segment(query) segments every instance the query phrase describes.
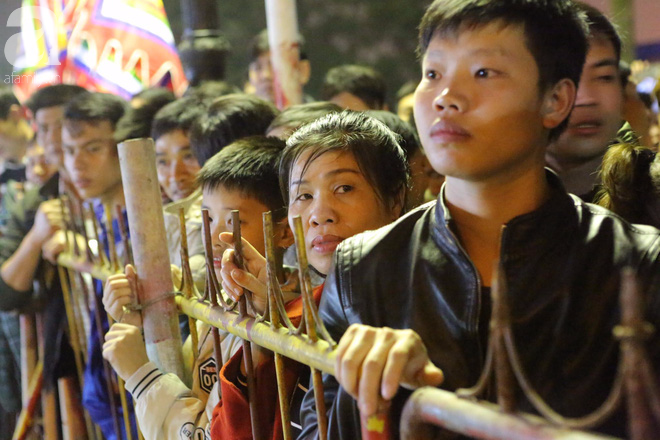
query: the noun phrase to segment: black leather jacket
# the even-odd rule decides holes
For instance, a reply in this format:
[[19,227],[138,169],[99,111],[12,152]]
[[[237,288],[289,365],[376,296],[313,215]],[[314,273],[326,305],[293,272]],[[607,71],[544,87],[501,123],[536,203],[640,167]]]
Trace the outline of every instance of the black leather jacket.
[[[514,218],[502,229],[501,258],[505,273],[515,339],[525,371],[538,392],[560,414],[574,417],[589,413],[601,405],[612,387],[618,360],[618,343],[612,338],[612,328],[619,323],[619,269],[628,263],[635,266],[649,293],[648,320],[660,329],[660,231],[647,226],[631,225],[612,213],[566,193],[555,175],[549,172],[547,176],[553,190],[550,199],[536,211]],[[373,326],[415,330],[426,344],[431,361],[443,370],[446,378],[442,388],[453,390],[474,385],[484,365],[485,343],[479,332],[487,324],[488,314],[481,309],[491,306],[482,298],[480,276],[452,231],[452,220],[440,193],[439,202],[424,205],[389,226],[356,236],[343,242],[336,252],[334,267],[327,278],[320,308],[323,320],[337,341],[351,323],[361,323]],[[354,401],[331,376],[325,375],[324,380],[330,439],[360,439],[359,412]],[[316,437],[316,418],[312,390],[305,397],[301,411],[304,430],[299,439]],[[622,411],[597,430],[622,437],[626,429],[625,416]],[[410,392],[401,389],[392,404],[392,438],[397,438],[400,410]],[[657,334],[648,342],[656,373],[660,373],[660,344]],[[534,412],[522,395],[519,406],[521,410]]]

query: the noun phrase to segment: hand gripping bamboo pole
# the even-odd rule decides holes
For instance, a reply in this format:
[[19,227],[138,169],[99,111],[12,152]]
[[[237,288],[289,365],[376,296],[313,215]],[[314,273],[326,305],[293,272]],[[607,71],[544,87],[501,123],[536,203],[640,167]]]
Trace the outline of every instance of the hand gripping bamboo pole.
[[145,341],[148,356],[162,371],[177,374],[185,383],[185,376],[183,366],[182,341],[178,326],[178,313],[174,300],[173,287],[160,194],[156,171],[156,161],[153,139],[132,139],[119,144],[118,148],[133,255],[138,276],[138,296],[142,305],[142,312]]
[[276,104],[279,109],[283,109],[291,105],[303,103],[302,85],[299,76],[298,65],[300,61],[298,27],[296,5],[295,0],[265,0],[269,44],[271,55],[271,63],[273,71],[273,87],[275,95]]

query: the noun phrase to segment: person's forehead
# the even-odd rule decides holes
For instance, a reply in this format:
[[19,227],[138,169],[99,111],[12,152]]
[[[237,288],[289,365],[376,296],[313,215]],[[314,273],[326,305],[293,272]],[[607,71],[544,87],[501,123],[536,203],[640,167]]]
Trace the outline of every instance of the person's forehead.
[[442,48],[448,45],[455,46],[468,55],[491,55],[509,57],[513,54],[520,51],[532,55],[527,45],[527,39],[523,26],[519,24],[509,24],[497,20],[486,24],[475,26],[464,25],[455,30],[443,32],[439,31],[434,32],[424,57],[443,56]]
[[37,111],[35,115],[35,119],[40,123],[50,123],[60,121],[63,119],[64,113],[64,106],[52,106],[48,107],[41,108]]
[[604,35],[600,34],[594,34],[588,38],[588,48],[586,56],[587,59],[586,64],[595,63],[605,59],[609,59],[617,63],[615,67],[618,66],[618,62],[614,45],[611,40]]
[[114,131],[110,122],[111,121],[104,120],[96,122],[76,121],[71,121],[65,120],[62,133],[64,138],[70,141],[84,141],[91,138],[108,139],[112,138]]

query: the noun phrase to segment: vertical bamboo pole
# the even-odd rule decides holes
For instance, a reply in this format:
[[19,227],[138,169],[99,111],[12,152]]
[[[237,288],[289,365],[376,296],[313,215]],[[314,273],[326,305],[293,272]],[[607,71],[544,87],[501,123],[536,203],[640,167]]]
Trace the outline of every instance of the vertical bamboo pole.
[[297,12],[295,0],[265,0],[270,52],[273,71],[273,85],[277,108],[282,109],[303,102],[302,86],[298,78],[298,65],[300,61]]
[[165,229],[156,169],[155,147],[152,139],[132,139],[119,144],[118,149],[134,260],[138,277],[138,296],[143,307],[142,314],[146,347],[148,356],[162,371],[177,374],[185,383],[185,376],[183,366],[182,341],[178,325],[178,313],[172,293],[173,289]]
[[35,321],[33,315],[22,314],[19,318],[20,327],[21,363],[21,385],[22,401],[27,402],[30,397],[29,386],[32,375],[37,362],[37,337],[35,329]]

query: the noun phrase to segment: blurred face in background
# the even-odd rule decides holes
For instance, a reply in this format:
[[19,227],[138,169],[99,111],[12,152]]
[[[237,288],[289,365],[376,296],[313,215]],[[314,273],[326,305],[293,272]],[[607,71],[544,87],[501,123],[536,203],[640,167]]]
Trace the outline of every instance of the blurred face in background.
[[27,148],[26,159],[26,177],[28,181],[36,185],[41,186],[56,173],[59,165],[59,158],[57,155],[47,154],[45,149],[35,141]]
[[197,158],[195,157],[191,148],[188,136],[183,130],[174,130],[165,134],[161,135],[155,143],[158,180],[163,190],[169,199],[173,201],[181,200],[194,192],[196,188],[195,177],[200,168]]

